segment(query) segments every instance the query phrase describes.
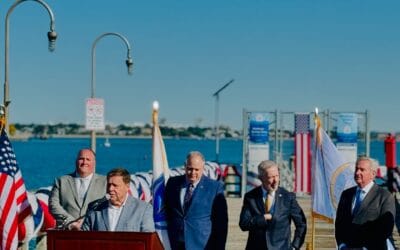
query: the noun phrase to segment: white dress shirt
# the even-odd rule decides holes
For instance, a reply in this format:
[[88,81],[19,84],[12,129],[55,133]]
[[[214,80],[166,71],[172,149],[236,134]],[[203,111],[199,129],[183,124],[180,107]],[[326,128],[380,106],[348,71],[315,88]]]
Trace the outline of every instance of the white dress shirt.
[[[83,200],[86,196],[87,191],[91,180],[93,176],[93,173],[85,177],[80,177],[78,173],[76,173],[75,176],[75,181],[76,189],[78,192],[79,198]],[[83,185],[83,187],[80,186]]]
[[108,210],[109,223],[110,229],[109,231],[115,231],[116,227],[120,217],[122,211],[126,203],[128,196],[128,194],[127,194],[123,203],[120,207],[113,206],[111,203],[109,203]]
[[[181,205],[183,208],[185,194],[188,186],[189,184],[189,182],[187,182],[185,186],[181,189],[180,194],[180,199]],[[194,183],[193,184],[193,192],[194,192],[200,180]]]
[[272,202],[270,210],[270,211],[272,214],[274,210],[275,200],[275,196],[276,192],[275,190],[268,192],[262,185],[263,197],[264,204],[266,203],[266,199],[268,199],[268,193],[271,197],[272,195]]

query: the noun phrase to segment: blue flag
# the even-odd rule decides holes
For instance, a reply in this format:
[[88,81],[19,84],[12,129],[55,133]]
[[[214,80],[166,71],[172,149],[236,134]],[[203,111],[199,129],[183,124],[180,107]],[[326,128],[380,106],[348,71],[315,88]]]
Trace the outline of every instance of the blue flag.
[[314,138],[314,146],[315,144],[313,167],[312,206],[312,216],[316,218],[322,219],[332,223],[336,215],[336,208],[342,191],[350,187],[355,185],[353,164],[346,162],[328,135],[322,128],[320,119],[317,114],[314,122],[316,122]]

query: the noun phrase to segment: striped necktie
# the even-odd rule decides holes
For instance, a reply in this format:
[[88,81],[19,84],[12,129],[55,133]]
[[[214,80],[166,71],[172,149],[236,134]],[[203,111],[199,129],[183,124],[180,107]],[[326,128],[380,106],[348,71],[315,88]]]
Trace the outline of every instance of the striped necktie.
[[187,210],[190,205],[191,200],[193,193],[194,189],[194,185],[193,184],[189,184],[186,189],[186,192],[184,198],[184,206],[183,206],[185,211]]

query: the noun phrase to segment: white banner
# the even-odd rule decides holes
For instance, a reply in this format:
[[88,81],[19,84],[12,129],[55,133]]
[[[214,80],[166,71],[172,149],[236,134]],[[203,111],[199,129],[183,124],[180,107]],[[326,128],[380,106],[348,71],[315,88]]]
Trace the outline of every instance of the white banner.
[[347,163],[351,163],[353,165],[355,164],[357,157],[357,143],[337,143],[336,146],[339,152],[340,152],[344,159]]

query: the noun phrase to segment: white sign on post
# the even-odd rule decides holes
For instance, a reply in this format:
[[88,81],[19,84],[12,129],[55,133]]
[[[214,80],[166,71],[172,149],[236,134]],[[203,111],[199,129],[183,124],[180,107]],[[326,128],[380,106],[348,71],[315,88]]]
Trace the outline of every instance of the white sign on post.
[[86,99],[86,123],[85,128],[88,130],[104,130],[105,128],[104,115],[104,99],[96,98],[90,98]]

